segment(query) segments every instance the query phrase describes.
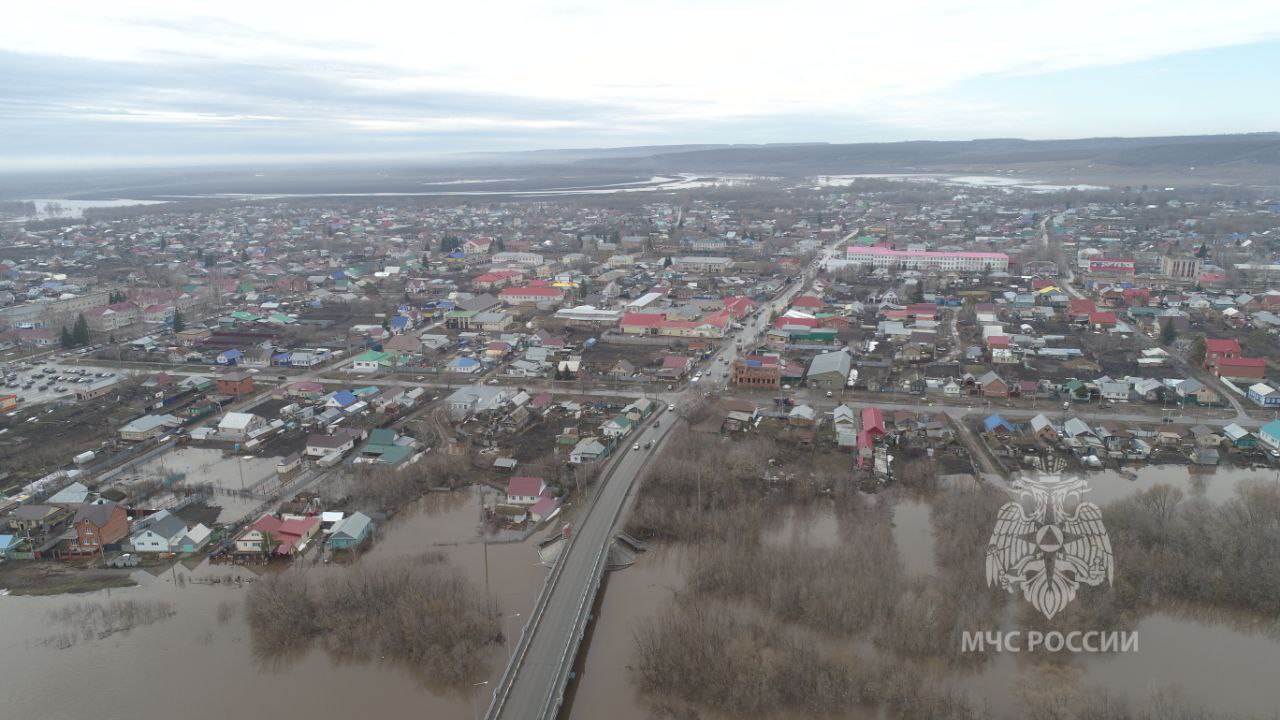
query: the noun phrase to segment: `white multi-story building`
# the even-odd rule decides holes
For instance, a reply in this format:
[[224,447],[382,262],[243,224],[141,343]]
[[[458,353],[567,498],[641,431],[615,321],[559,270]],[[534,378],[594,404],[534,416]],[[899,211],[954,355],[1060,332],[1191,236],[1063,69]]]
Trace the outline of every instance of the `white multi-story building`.
[[846,260],[851,264],[871,266],[877,268],[950,271],[959,272],[1007,271],[1009,264],[1008,254],[995,252],[942,252],[911,250],[897,250],[881,247],[849,246],[846,251]]

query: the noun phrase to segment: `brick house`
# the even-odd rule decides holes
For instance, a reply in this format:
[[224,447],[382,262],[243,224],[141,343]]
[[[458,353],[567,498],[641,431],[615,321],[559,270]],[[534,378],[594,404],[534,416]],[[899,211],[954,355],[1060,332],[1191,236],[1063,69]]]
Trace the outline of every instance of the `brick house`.
[[1265,378],[1266,362],[1265,358],[1226,357],[1218,360],[1213,367],[1214,374],[1220,377],[1239,379],[1261,380]]
[[238,371],[225,373],[217,378],[216,385],[218,394],[237,396],[251,394],[254,390],[254,384],[253,375],[247,372]]
[[83,556],[101,553],[106,545],[118,543],[128,536],[129,526],[127,513],[123,507],[113,502],[106,502],[99,504],[88,504],[80,506],[75,515],[72,524],[75,531],[75,539],[66,551],[68,556]]
[[1211,338],[1205,340],[1205,347],[1204,368],[1213,369],[1217,364],[1221,360],[1238,358],[1241,354],[1241,348],[1237,339],[1227,339]]

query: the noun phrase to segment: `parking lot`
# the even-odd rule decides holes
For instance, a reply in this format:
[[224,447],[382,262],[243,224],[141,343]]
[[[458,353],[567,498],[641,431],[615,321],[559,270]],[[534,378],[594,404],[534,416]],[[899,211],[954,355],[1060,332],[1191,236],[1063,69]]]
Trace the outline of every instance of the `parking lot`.
[[38,404],[62,398],[73,398],[76,388],[85,386],[96,380],[120,377],[118,372],[108,368],[75,368],[58,365],[54,363],[37,361],[34,365],[23,362],[0,366],[3,379],[0,394],[14,394],[18,396],[20,406]]

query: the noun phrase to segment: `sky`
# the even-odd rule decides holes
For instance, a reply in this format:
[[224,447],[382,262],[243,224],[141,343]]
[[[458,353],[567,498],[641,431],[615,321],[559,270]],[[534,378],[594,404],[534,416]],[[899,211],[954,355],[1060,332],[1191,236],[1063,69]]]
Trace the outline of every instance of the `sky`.
[[466,2],[223,0],[217,3],[138,0],[82,2],[9,0],[0,29],[0,168],[23,169],[200,164],[330,158],[412,158],[463,152],[699,143],[855,142],[1001,137],[1054,138],[1280,131],[1280,97],[1269,71],[1280,66],[1280,3],[1275,0],[1078,0],[1068,3],[1033,0],[788,0],[671,0],[564,2],[473,0]]

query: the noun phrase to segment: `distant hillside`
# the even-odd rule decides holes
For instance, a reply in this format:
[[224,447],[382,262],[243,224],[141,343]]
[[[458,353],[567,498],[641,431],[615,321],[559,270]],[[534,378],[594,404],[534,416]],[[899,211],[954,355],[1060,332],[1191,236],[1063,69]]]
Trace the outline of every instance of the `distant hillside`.
[[1231,176],[1253,167],[1260,179],[1274,177],[1280,169],[1280,133],[1240,135],[1133,138],[1106,138],[1036,141],[1013,139],[989,139],[969,141],[926,141],[887,143],[728,146],[720,148],[658,152],[650,155],[584,160],[577,164],[621,170],[760,173],[807,175],[867,172],[939,171],[1026,167],[1069,166],[1081,173],[1092,164],[1100,175],[1108,171],[1131,172],[1149,170],[1180,173],[1194,166],[1197,176],[1218,167]]
[[366,160],[192,168],[152,168],[32,173],[0,173],[0,199],[59,198],[163,198],[186,195],[273,193],[339,194],[376,193],[388,194],[451,191],[527,192],[564,188],[605,187],[647,182],[654,175],[730,173],[794,177],[829,174],[928,172],[956,174],[1006,173],[1044,181],[1110,184],[1248,184],[1280,189],[1280,133],[1237,135],[1032,141],[1015,139],[842,144],[712,145],[648,146],[598,149],[558,149],[522,152],[469,153],[393,162]]

